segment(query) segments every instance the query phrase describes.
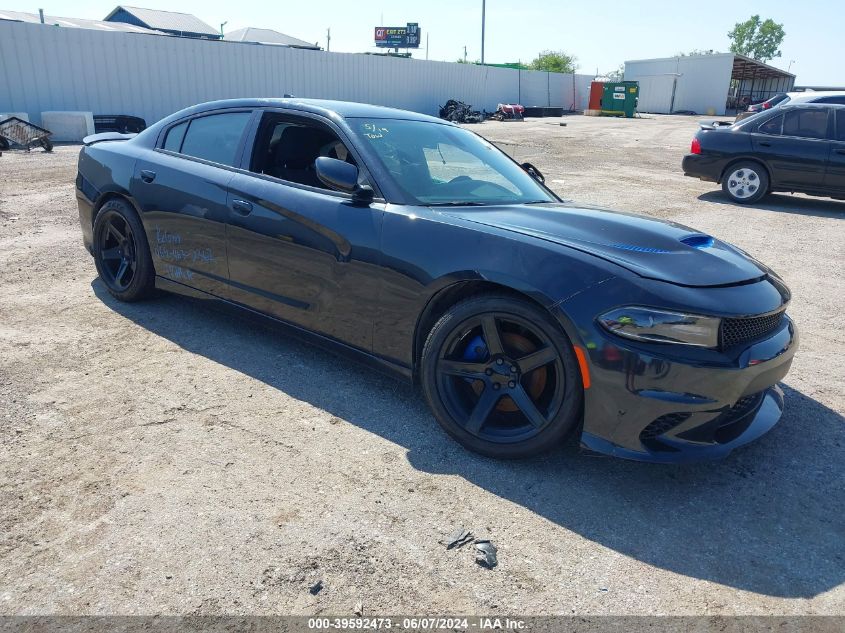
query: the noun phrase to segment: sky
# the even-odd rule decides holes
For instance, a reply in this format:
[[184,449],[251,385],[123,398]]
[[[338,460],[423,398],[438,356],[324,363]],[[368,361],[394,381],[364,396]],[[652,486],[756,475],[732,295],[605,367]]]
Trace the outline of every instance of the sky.
[[[729,52],[728,33],[735,23],[757,13],[784,25],[786,36],[781,48],[782,56],[768,63],[795,73],[799,85],[845,85],[845,40],[841,26],[845,24],[845,3],[841,0],[710,0],[704,3],[679,0],[648,2],[605,0],[598,2],[544,2],[540,0],[487,0],[485,62],[530,62],[542,49],[561,50],[578,57],[578,73],[593,74],[615,70],[625,60],[667,57],[697,49]],[[481,0],[430,0],[420,1],[338,0],[261,2],[250,0],[132,0],[129,5],[191,13],[216,28],[226,21],[225,32],[248,26],[270,28],[326,47],[327,29],[331,30],[331,52],[374,52],[373,31],[375,26],[403,26],[409,22],[419,22],[423,45],[413,56],[425,59],[427,38],[429,60],[453,61],[463,57],[465,45],[469,61],[481,57]],[[106,0],[0,0],[0,9],[36,12],[40,7],[52,16],[103,19],[117,4]]]

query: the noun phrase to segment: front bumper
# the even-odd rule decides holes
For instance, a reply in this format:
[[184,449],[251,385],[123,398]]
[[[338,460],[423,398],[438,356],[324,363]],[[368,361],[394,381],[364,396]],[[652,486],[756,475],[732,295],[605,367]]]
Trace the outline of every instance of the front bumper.
[[666,462],[706,461],[723,458],[733,450],[756,439],[773,427],[780,419],[783,408],[783,394],[776,385],[787,373],[798,345],[798,335],[792,320],[785,316],[780,328],[765,339],[751,345],[730,362],[718,363],[655,354],[654,345],[649,350],[597,331],[602,343],[590,350],[592,387],[585,392],[585,416],[582,445],[589,450],[641,461]]
[[[608,333],[590,318],[577,319],[579,326],[567,328],[573,343],[584,350],[591,384],[584,392],[584,420],[581,441],[584,449],[634,460],[671,463],[721,459],[735,449],[760,437],[779,421],[783,408],[783,396],[776,384],[786,376],[799,343],[798,333],[791,319],[785,315],[778,328],[762,338],[725,353],[715,350],[632,341]],[[722,290],[702,290],[695,293],[715,293],[714,300],[736,295],[759,299],[774,288],[765,282]],[[567,304],[570,315],[581,313],[585,317],[595,312],[595,302],[585,293],[585,297],[576,297]],[[608,288],[612,294],[617,286]]]
[[[677,428],[671,429],[663,434],[648,438],[649,446],[647,450],[637,450],[617,445],[610,441],[586,431],[582,433],[581,443],[583,448],[595,452],[633,460],[660,463],[679,463],[712,461],[724,458],[735,449],[755,440],[770,430],[780,419],[784,408],[783,391],[776,384],[760,393],[747,396],[723,413],[702,422],[692,422],[696,425],[684,432]],[[684,438],[685,434],[709,436],[709,441],[690,441]],[[687,413],[666,415],[666,420],[682,419]],[[743,402],[746,398],[755,404],[746,410]],[[734,414],[735,409],[743,410],[741,414]]]

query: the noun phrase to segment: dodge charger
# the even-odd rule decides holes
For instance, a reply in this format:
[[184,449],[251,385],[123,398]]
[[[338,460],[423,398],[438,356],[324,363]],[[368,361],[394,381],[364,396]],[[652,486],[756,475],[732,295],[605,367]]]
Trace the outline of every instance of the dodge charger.
[[279,331],[296,334],[419,384],[434,416],[444,430],[469,450],[499,458],[525,457],[550,449],[575,432],[585,450],[645,461],[668,462],[717,459],[762,435],[779,421],[784,397],[777,384],[787,373],[799,339],[786,311],[791,293],[777,274],[738,248],[685,226],[628,213],[567,204],[545,186],[541,171],[527,163],[520,165],[482,137],[457,125],[415,113],[361,104],[289,98],[227,100],[198,105],[169,116],[136,135],[107,134],[89,137],[79,156],[76,189],[83,240],[105,288],[121,302],[150,298],[157,289],[223,302],[280,323]]

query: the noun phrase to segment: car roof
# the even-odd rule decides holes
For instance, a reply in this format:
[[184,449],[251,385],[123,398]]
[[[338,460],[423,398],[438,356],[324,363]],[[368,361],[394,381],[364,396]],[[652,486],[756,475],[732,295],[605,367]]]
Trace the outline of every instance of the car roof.
[[814,109],[823,108],[838,109],[845,108],[845,104],[831,103],[798,102],[794,103],[791,101],[772,109],[767,112],[779,111],[783,111],[791,109]]
[[447,122],[441,119],[411,111],[361,103],[342,101],[287,97],[285,98],[251,98],[220,100],[199,104],[190,109],[192,114],[206,111],[226,108],[257,107],[271,108],[275,107],[295,109],[325,116],[335,115],[344,118],[401,119],[434,122],[442,124]]
[[804,91],[802,92],[791,92],[787,93],[791,100],[798,101],[803,101],[832,96],[845,96],[845,91]]

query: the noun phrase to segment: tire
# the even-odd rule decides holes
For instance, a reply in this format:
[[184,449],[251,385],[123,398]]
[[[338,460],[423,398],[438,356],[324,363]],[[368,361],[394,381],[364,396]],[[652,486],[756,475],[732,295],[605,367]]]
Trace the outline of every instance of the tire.
[[526,300],[502,295],[480,295],[455,304],[439,319],[427,336],[421,359],[421,382],[425,397],[435,417],[444,430],[469,450],[493,458],[522,458],[539,454],[559,445],[578,424],[582,412],[583,392],[577,363],[569,339],[548,313]]
[[761,164],[750,161],[743,161],[727,167],[722,180],[722,188],[724,193],[733,201],[740,204],[753,204],[759,201],[768,193],[769,185],[769,179],[767,171]]
[[155,273],[145,233],[138,214],[127,201],[115,198],[108,201],[99,209],[93,227],[95,265],[100,278],[105,285],[109,293],[120,301],[133,302],[148,298],[153,294]]

